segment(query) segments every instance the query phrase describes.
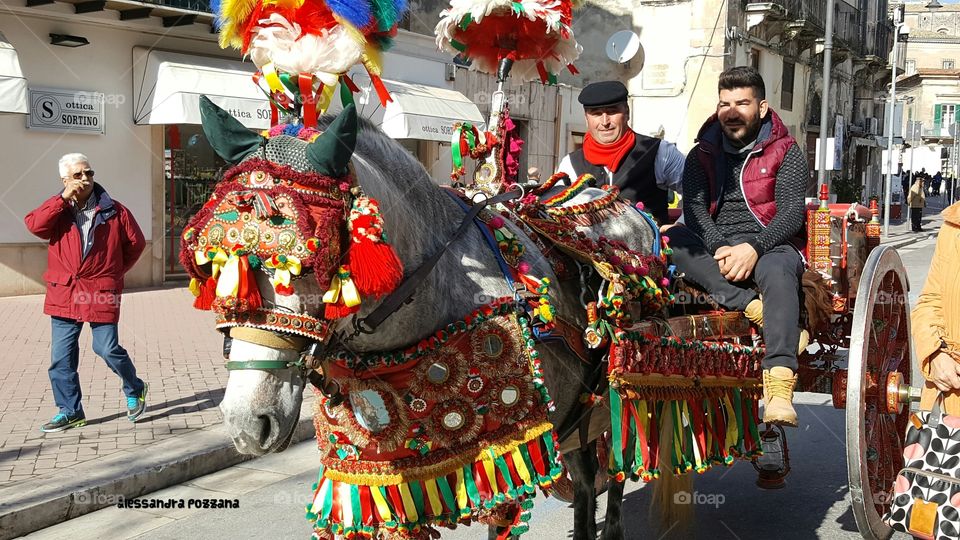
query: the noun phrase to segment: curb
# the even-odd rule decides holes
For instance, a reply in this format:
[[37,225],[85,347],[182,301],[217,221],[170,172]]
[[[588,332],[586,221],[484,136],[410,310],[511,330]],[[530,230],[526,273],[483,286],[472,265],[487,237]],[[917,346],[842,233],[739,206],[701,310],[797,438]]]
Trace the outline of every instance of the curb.
[[[0,501],[13,501],[0,503],[0,540],[8,540],[117,504],[118,500],[131,499],[251,460],[254,456],[240,454],[222,430],[222,423],[131,450],[125,450],[66,469],[0,489]],[[314,436],[313,409],[315,400],[302,402],[299,420],[290,444],[296,444]]]

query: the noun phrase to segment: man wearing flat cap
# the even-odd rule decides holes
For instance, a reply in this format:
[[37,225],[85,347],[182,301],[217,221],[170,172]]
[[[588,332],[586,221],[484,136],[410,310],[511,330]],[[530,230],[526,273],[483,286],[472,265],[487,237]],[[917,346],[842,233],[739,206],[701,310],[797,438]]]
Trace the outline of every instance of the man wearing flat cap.
[[685,157],[672,143],[634,132],[629,126],[628,91],[620,81],[604,81],[590,84],[581,91],[578,100],[583,106],[588,130],[582,148],[564,156],[558,167],[558,171],[567,173],[571,181],[586,173],[592,174],[600,183],[618,185],[621,196],[634,202],[640,202],[662,224],[667,223],[668,189],[680,193]]

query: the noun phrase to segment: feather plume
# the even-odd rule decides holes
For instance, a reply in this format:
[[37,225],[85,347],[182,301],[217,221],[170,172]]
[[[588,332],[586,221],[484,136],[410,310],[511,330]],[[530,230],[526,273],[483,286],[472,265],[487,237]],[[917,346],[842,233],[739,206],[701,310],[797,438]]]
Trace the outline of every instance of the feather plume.
[[330,9],[338,18],[348,22],[357,29],[367,29],[371,22],[372,16],[370,3],[366,1],[348,0],[326,0],[326,4]]
[[247,26],[248,20],[253,12],[261,6],[258,0],[221,0],[218,18],[220,25],[220,44],[222,48],[232,47],[240,49],[245,38],[241,33]]

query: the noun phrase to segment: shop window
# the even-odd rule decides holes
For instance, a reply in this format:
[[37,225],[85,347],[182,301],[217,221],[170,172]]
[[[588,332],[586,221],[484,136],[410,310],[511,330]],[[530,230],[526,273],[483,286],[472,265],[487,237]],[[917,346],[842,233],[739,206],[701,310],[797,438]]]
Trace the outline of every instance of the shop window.
[[942,68],[944,69],[948,69],[950,70],[955,69],[955,61],[952,59],[946,59],[948,60],[943,60],[942,64]]
[[793,103],[794,86],[795,68],[795,64],[792,62],[783,61],[783,69],[781,89],[781,109],[788,111],[792,111]]
[[180,238],[184,227],[208,199],[227,164],[213,150],[206,138],[200,125],[181,124],[165,126],[164,133],[165,209],[165,253],[164,268],[166,277],[185,275],[185,271],[179,261]]

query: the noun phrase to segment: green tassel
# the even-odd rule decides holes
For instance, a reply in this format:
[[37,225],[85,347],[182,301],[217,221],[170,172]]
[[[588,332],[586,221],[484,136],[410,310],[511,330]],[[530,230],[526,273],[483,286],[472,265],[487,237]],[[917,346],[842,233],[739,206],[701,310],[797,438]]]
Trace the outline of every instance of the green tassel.
[[468,47],[464,44],[456,40],[450,40],[449,44],[455,49],[461,52],[466,52],[467,48]]
[[327,491],[322,504],[322,509],[320,518],[321,522],[326,523],[329,519],[332,510],[333,488],[332,484]]
[[621,397],[617,389],[611,387],[608,394],[611,418],[611,455],[613,463],[613,468],[609,472],[614,473],[624,472],[622,420],[623,410]]
[[409,489],[419,516],[420,516],[421,520],[425,519],[427,514],[424,501],[423,489],[419,481],[416,481],[408,483]]
[[504,459],[503,456],[495,458],[494,462],[499,470],[504,479],[507,489],[505,495],[511,499],[517,498],[517,493],[512,480],[511,472]]
[[735,444],[736,450],[741,456],[745,453],[744,442],[745,437],[744,422],[741,399],[739,389],[733,387],[731,399],[734,409],[736,417],[736,421],[738,426],[738,439]]
[[456,511],[457,507],[456,503],[456,499],[445,475],[436,479],[436,482],[446,507]]
[[481,500],[479,492],[473,477],[472,467],[468,465],[463,468],[465,485],[467,494],[474,507],[480,507],[481,503]]
[[351,484],[350,489],[353,518],[352,528],[356,529],[362,527],[363,519],[362,509],[359,492],[359,487]]
[[466,28],[473,22],[472,15],[468,13],[464,15],[459,24],[460,29],[462,30],[466,30]]

